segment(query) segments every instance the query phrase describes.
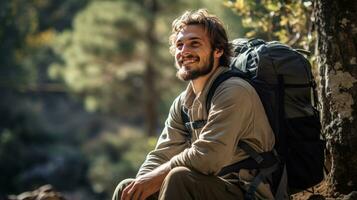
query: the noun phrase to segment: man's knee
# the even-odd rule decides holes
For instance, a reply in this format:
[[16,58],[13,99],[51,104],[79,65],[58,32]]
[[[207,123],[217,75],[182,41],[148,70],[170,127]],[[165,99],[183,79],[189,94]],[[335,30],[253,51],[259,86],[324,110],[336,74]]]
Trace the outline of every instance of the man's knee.
[[127,186],[133,181],[135,180],[133,179],[126,179],[122,181],[117,185],[117,186],[113,194],[112,200],[120,200],[122,192],[125,188]]
[[188,177],[192,172],[193,171],[186,167],[176,167],[171,170],[170,171],[166,178],[167,179],[184,179]]
[[192,178],[193,172],[193,171],[186,167],[175,167],[169,172],[165,179],[165,186],[168,187],[179,184],[184,184],[187,186]]
[[160,190],[159,199],[187,199],[185,195],[188,188],[191,188],[190,180],[189,182],[188,178],[192,172],[191,170],[185,167],[176,167],[172,169],[171,169],[169,173],[167,175],[162,185]]

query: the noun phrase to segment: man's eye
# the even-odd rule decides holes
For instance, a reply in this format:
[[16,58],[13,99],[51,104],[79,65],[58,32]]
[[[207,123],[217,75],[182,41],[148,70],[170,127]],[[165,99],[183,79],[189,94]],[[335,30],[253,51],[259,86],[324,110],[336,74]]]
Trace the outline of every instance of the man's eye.
[[194,47],[198,47],[200,44],[201,43],[195,41],[190,44]]

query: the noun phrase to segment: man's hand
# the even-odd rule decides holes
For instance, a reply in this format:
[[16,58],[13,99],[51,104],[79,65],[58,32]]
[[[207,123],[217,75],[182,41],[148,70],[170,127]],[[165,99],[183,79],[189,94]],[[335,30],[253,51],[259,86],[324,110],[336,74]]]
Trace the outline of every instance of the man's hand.
[[121,196],[121,200],[145,200],[145,199],[159,190],[166,176],[170,170],[169,162],[167,162],[154,170],[144,175],[138,177],[130,184],[124,189]]

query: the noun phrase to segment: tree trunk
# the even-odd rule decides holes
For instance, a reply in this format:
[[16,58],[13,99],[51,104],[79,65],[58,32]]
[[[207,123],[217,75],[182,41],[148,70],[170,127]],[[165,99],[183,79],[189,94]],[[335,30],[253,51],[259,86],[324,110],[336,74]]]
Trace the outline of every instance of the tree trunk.
[[356,1],[344,0],[316,0],[315,11],[317,34],[317,52],[319,75],[319,93],[321,105],[321,117],[323,128],[323,134],[326,138],[327,142],[327,152],[331,157],[331,169],[327,180],[331,190],[334,194],[347,194],[353,190],[357,190],[357,100],[357,67],[356,63],[357,33],[357,16]]
[[159,99],[158,90],[157,92],[155,82],[157,78],[156,76],[156,72],[154,67],[153,60],[155,57],[156,46],[157,42],[155,34],[155,23],[157,11],[157,4],[156,0],[146,0],[144,6],[148,13],[147,21],[146,40],[147,50],[146,54],[146,58],[144,80],[145,94],[144,99],[145,97],[145,115],[146,131],[149,136],[156,136],[156,131],[158,118],[157,107],[157,103]]

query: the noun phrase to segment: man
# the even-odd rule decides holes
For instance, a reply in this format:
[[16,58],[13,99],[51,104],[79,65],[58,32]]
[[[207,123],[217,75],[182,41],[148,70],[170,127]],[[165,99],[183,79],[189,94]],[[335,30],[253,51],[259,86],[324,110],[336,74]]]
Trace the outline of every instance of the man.
[[[193,12],[186,12],[173,22],[173,30],[170,39],[170,49],[176,60],[178,78],[189,82],[187,89],[176,98],[172,105],[162,133],[154,150],[150,152],[140,169],[135,179],[128,179],[121,182],[114,193],[113,199],[129,200],[146,199],[220,199],[243,199],[241,189],[232,181],[216,176],[223,167],[242,161],[248,157],[246,153],[236,145],[242,140],[258,152],[263,152],[272,150],[274,143],[274,137],[263,108],[258,96],[252,86],[242,79],[238,78],[231,78],[220,85],[213,96],[210,110],[206,110],[205,106],[207,94],[212,83],[218,75],[229,70],[228,66],[231,53],[226,32],[221,22],[216,16],[208,14],[206,10],[200,10]],[[206,124],[201,128],[189,131],[185,128],[181,114],[182,107],[188,115],[191,121],[202,120],[207,120]]]

